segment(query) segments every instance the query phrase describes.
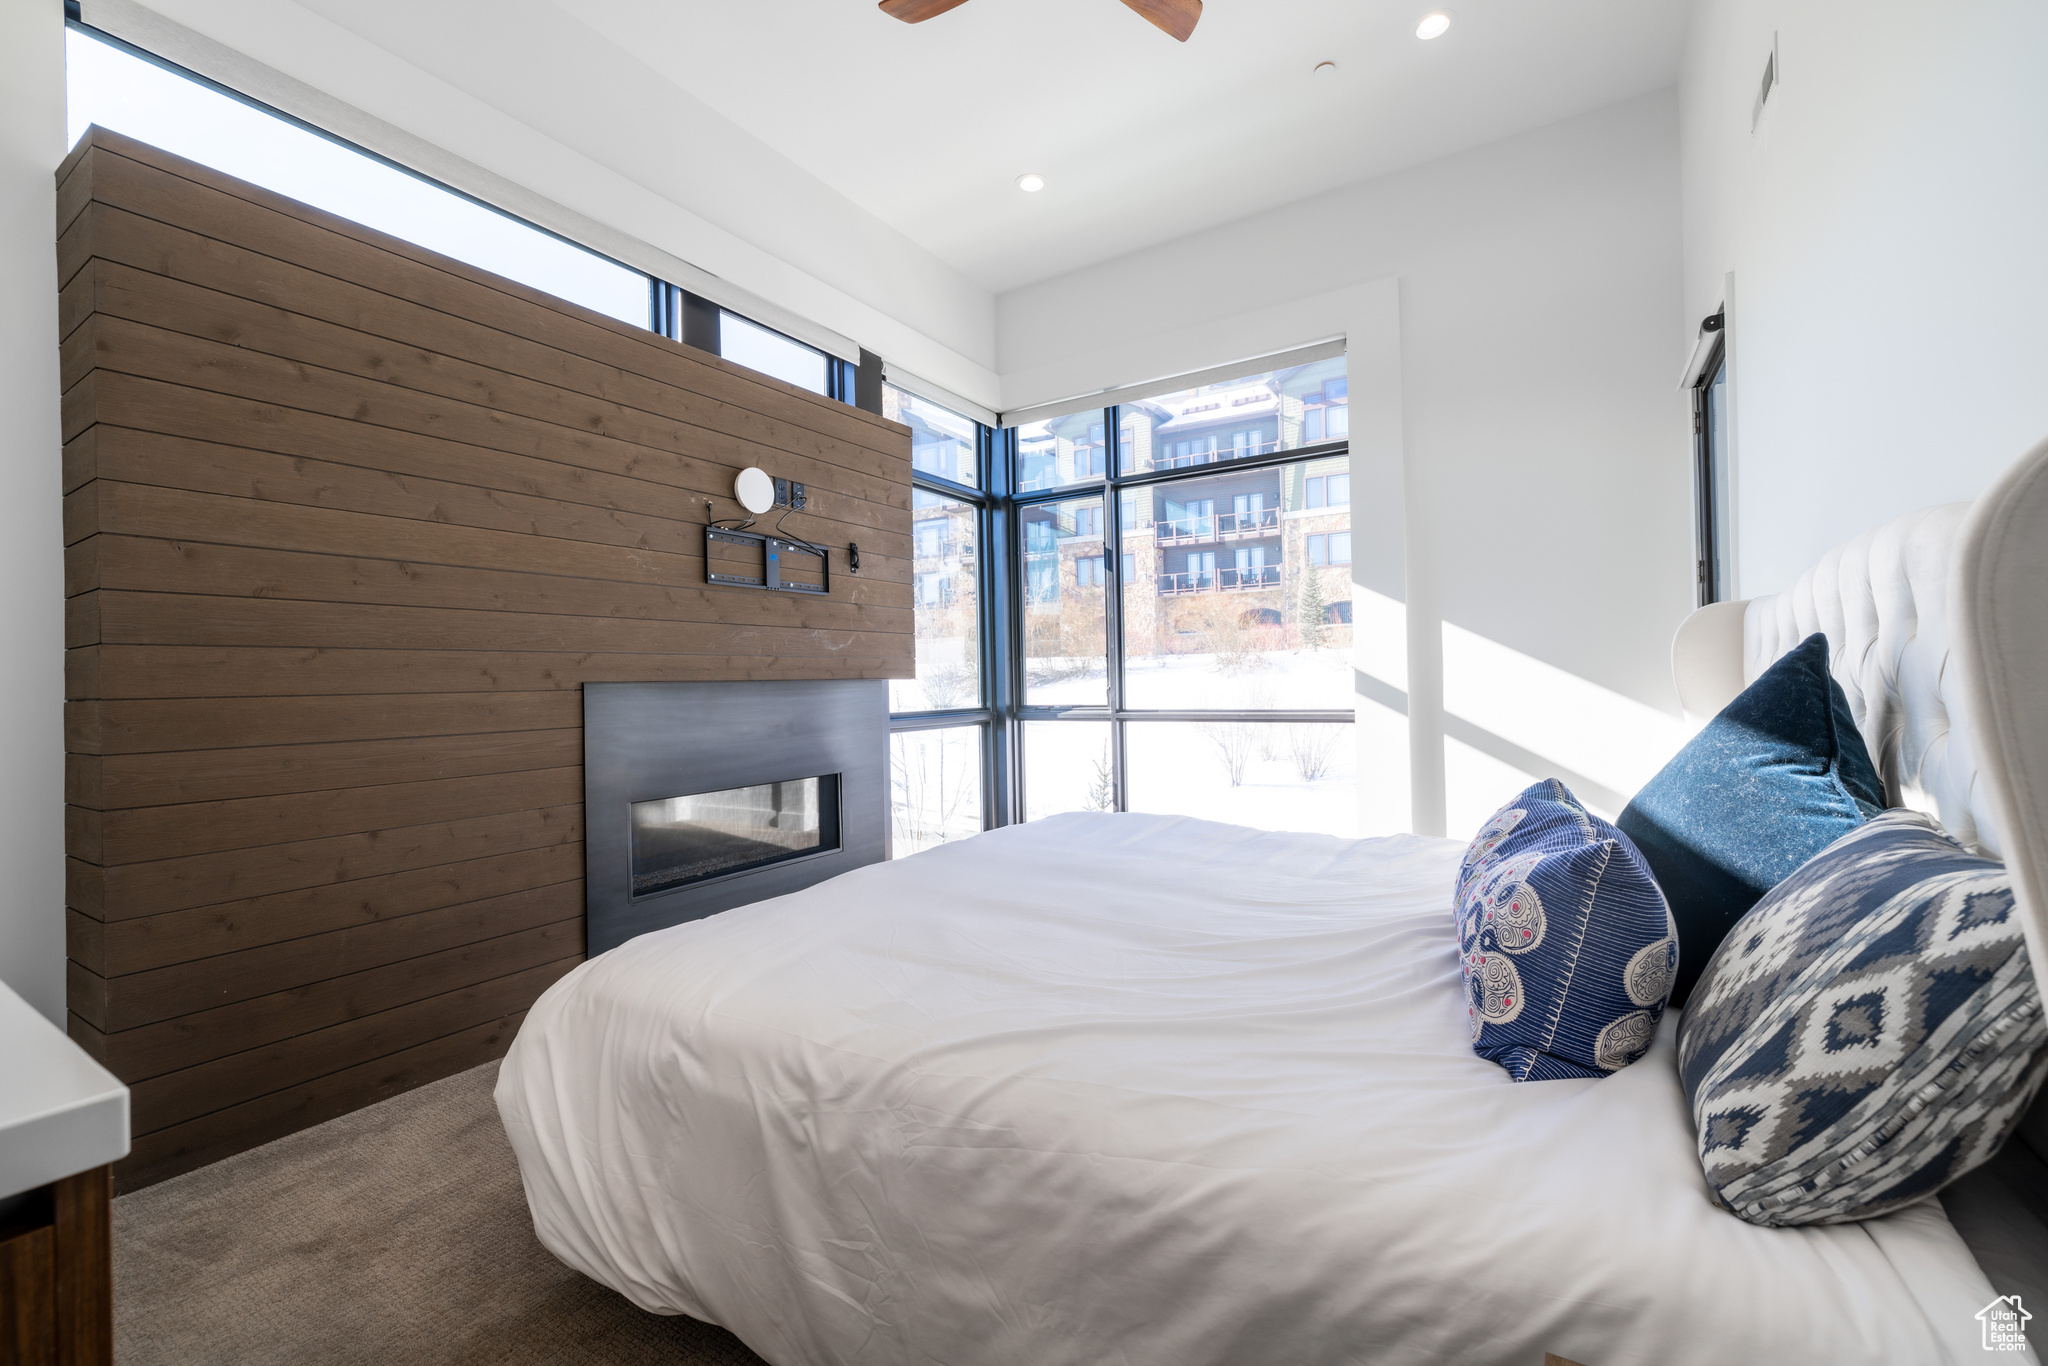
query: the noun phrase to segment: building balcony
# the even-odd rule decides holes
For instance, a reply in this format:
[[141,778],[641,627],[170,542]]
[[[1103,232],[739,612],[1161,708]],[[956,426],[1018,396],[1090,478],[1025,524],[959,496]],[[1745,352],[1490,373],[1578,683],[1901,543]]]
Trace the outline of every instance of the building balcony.
[[1272,536],[1280,525],[1280,508],[1268,508],[1244,513],[1231,513],[1158,521],[1153,524],[1159,545],[1231,541],[1249,537]]
[[1250,442],[1243,445],[1220,445],[1215,448],[1175,455],[1163,450],[1157,451],[1143,462],[1142,472],[1195,468],[1203,465],[1228,463],[1232,461],[1276,453],[1284,448],[1279,440],[1269,440],[1262,442]]
[[1278,587],[1281,582],[1281,568],[1277,565],[1242,569],[1230,568],[1211,571],[1195,571],[1157,575],[1159,596],[1175,596],[1211,591],[1239,591]]

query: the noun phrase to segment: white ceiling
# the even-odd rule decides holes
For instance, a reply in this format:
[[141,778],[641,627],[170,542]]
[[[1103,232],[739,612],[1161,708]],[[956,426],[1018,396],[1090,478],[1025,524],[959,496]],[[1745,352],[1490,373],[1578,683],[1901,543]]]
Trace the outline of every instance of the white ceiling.
[[[1157,31],[1117,0],[979,0],[915,27],[882,15],[871,0],[552,0],[555,4],[991,291],[1001,292],[1327,190],[1469,148],[1675,83],[1691,0],[1452,0],[1450,33],[1426,43],[1412,34],[1430,0],[1208,0],[1202,25],[1185,46]],[[1044,173],[1049,188],[1027,196],[1014,183],[1026,170]],[[1338,63],[1335,75],[1311,77],[1322,60]]]

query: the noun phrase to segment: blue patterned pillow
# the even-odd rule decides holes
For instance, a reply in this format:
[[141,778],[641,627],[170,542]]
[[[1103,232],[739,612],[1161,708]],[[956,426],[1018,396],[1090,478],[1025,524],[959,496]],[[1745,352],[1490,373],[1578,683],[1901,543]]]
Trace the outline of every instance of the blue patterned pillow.
[[1586,811],[1562,782],[1551,779],[1528,788],[1493,817],[1469,846],[1457,883],[1456,917],[1475,1053],[1501,1064],[1516,1081],[1605,1076],[1639,1059],[1652,1043],[1676,971],[1677,937],[1663,894],[1628,836]]
[[2048,1065],[2048,1034],[2007,871],[2001,863],[1969,854],[1926,815],[1895,809],[1846,834],[1782,882],[1731,930],[1702,973],[1680,1025],[1680,1063],[1707,1180],[1727,1206],[1746,1221],[1771,1226],[1842,1222],[1870,1217],[1924,1198],[1992,1156],[2020,1118]]

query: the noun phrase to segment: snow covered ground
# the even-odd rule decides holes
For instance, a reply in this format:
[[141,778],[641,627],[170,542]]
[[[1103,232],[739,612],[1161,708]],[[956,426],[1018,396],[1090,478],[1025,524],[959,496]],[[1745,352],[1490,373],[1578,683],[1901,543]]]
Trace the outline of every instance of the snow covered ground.
[[[1212,654],[1139,656],[1126,662],[1126,707],[1145,710],[1222,709],[1351,710],[1353,705],[1350,649],[1338,647],[1312,651],[1301,649],[1255,654],[1240,666],[1227,668]],[[1105,670],[1100,660],[1039,659],[1027,662],[1032,675],[1054,675],[1029,687],[1031,705],[1103,705],[1106,698]]]
[[1148,722],[1127,725],[1128,808],[1135,811],[1181,814],[1266,829],[1316,832],[1351,837],[1358,835],[1354,738],[1350,724]]
[[891,777],[894,857],[899,857],[980,832],[983,826],[981,726],[968,726],[922,731],[900,732],[891,735]]
[[[1132,721],[1127,728],[1127,807],[1133,811],[1182,814],[1263,828],[1355,835],[1357,828],[1356,747],[1349,723]],[[1225,668],[1214,656],[1194,654],[1149,657],[1130,661],[1127,676],[1129,706],[1149,710],[1352,709],[1350,651],[1344,648],[1270,652]],[[898,856],[979,831],[982,805],[978,728],[896,734],[892,739],[896,852]],[[1024,819],[1077,810],[1113,808],[1110,726],[1096,721],[1032,721],[1023,724]],[[1100,660],[1033,660],[1042,680],[1029,691],[1033,704],[1102,706],[1108,694]],[[946,641],[920,642],[919,670],[960,668]]]
[[1203,654],[1163,655],[1136,658],[1126,662],[1126,707],[1134,709],[1217,709],[1351,710],[1354,704],[1350,649],[1346,648],[1299,649],[1251,655],[1244,666],[1226,669],[1214,656]]

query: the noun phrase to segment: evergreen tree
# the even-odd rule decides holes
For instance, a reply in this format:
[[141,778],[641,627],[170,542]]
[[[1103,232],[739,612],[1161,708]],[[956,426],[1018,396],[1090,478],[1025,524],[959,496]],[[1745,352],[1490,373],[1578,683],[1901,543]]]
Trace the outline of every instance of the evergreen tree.
[[1114,772],[1110,754],[1107,745],[1094,765],[1094,772],[1089,793],[1089,809],[1096,811],[1113,811],[1115,802]]
[[1305,567],[1303,581],[1299,597],[1299,624],[1302,643],[1311,650],[1320,650],[1325,644],[1325,622],[1327,604],[1320,578],[1320,569],[1311,565]]

